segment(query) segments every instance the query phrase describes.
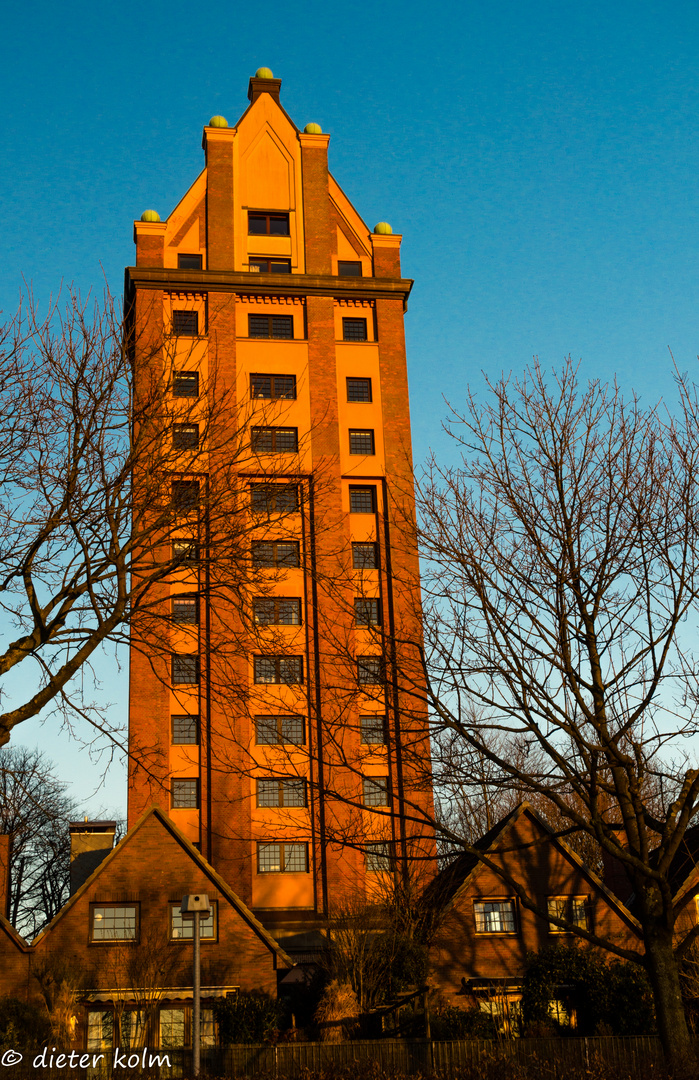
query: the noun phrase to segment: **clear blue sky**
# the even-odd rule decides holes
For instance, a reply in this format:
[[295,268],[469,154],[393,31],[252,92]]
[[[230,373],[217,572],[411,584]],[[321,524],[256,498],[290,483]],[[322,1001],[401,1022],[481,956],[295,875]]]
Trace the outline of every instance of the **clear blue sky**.
[[[283,79],[282,102],[299,127],[316,120],[330,135],[331,169],[370,227],[384,219],[403,235],[403,269],[415,282],[407,323],[416,460],[432,445],[442,448],[443,394],[458,404],[466,384],[479,385],[480,373],[523,368],[533,354],[554,365],[568,352],[581,359],[583,375],[614,377],[649,399],[672,394],[668,346],[683,369],[693,369],[699,347],[696,300],[699,293],[699,77],[699,10],[695,3],[586,0],[417,3],[413,0],[361,0],[351,5],[324,0],[251,4],[73,0],[64,6],[37,0],[5,10],[3,24],[2,106],[4,126],[0,189],[5,254],[0,265],[0,308],[13,311],[23,275],[42,300],[63,281],[100,288],[103,270],[114,293],[121,292],[124,265],[133,262],[132,220],[152,206],[165,218],[202,167],[201,128],[212,114],[223,113],[232,124],[245,109],[248,77],[263,64]],[[23,741],[41,740],[66,772],[79,772],[81,793],[98,774],[84,757],[71,757],[66,744],[34,726]],[[123,791],[123,775],[116,770],[95,804],[117,805]],[[124,675],[105,691],[111,701],[126,694]]]

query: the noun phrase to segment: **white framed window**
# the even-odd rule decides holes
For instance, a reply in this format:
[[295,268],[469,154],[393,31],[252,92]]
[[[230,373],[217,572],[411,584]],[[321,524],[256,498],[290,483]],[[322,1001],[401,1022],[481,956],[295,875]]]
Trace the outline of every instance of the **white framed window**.
[[512,934],[516,933],[515,903],[513,899],[496,899],[494,900],[474,901],[474,914],[477,933],[492,934],[500,933],[505,934]]

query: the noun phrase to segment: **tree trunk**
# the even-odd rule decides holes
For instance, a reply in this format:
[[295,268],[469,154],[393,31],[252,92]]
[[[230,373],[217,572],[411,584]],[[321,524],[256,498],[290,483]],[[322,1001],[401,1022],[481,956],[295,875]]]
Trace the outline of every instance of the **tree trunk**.
[[672,1070],[675,1080],[695,1080],[699,1072],[699,1067],[687,1025],[682,999],[678,966],[674,955],[672,931],[664,928],[653,927],[644,929],[647,971],[652,987],[659,1033],[665,1058]]

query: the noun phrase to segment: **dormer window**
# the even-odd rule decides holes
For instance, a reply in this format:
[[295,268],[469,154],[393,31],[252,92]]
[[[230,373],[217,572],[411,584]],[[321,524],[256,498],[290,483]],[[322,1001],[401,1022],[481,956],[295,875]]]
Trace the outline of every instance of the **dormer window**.
[[248,231],[250,235],[256,235],[289,236],[289,213],[269,213],[249,212],[248,217]]

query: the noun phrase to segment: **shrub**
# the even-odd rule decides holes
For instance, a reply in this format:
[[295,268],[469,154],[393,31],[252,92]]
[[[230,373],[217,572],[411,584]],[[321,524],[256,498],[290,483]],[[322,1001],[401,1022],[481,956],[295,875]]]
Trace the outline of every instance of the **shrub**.
[[349,983],[342,983],[337,980],[332,980],[324,990],[315,1017],[316,1022],[320,1028],[321,1039],[325,1042],[340,1042],[352,1036],[357,1030],[359,1018],[359,1006],[355,992]]
[[431,1017],[431,1032],[432,1038],[437,1040],[484,1039],[494,1039],[497,1035],[497,1028],[492,1016],[477,1008],[470,1007],[460,1008],[448,1005],[437,1014]]
[[263,991],[258,991],[242,991],[215,1004],[214,1010],[219,1029],[220,1042],[223,1046],[245,1043],[259,1043],[275,1041],[280,1028],[284,1026],[284,1004]]
[[0,1051],[14,1049],[21,1052],[33,1049],[48,1042],[51,1035],[51,1025],[45,1010],[14,997],[7,996],[0,998]]

